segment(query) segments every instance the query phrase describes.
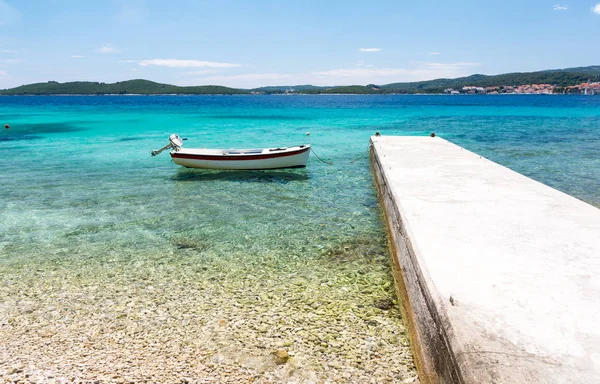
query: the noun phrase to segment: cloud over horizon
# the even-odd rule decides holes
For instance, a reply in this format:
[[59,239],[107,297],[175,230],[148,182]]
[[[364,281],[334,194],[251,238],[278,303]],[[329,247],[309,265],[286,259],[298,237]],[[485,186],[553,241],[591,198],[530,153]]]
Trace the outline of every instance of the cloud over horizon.
[[381,48],[359,48],[359,51],[364,52],[378,52],[382,50]]
[[[181,85],[204,85],[215,84],[239,88],[254,88],[264,86],[273,86],[307,84],[322,86],[335,86],[376,84],[380,85],[398,82],[407,82],[429,80],[440,78],[452,78],[470,75],[469,69],[482,64],[469,62],[439,63],[428,62],[415,64],[410,68],[381,68],[370,66],[359,66],[301,73],[258,73],[216,76],[211,76],[200,78],[189,78],[181,80],[189,82]],[[287,84],[281,84],[283,79]]]
[[557,4],[553,6],[553,10],[555,11],[568,10],[568,6],[566,4],[564,5]]
[[329,84],[336,79],[351,78],[354,84],[382,84],[386,82],[413,81],[429,80],[444,77],[457,77],[468,74],[466,70],[472,67],[479,66],[479,63],[458,62],[454,63],[438,63],[428,62],[426,63],[419,63],[413,68],[387,68],[367,67],[341,68],[332,70],[311,72],[312,75],[319,79],[327,78]]

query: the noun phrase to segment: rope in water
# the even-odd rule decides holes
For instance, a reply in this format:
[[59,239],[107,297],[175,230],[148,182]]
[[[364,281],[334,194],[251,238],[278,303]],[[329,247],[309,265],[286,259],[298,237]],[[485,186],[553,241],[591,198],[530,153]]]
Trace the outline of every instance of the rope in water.
[[[361,159],[364,155],[368,153],[372,145],[373,144],[369,144],[366,150],[357,158],[349,162],[352,163],[353,163]],[[317,159],[324,163],[329,165],[333,165],[333,163],[326,161],[319,157],[316,153],[312,147],[311,146],[311,150],[313,154],[317,157]]]
[[317,158],[318,159],[322,162],[329,165],[333,165],[333,163],[329,162],[326,161],[320,158],[313,149],[311,146],[311,150],[312,152]]
[[367,153],[368,153],[372,145],[373,144],[369,144],[365,152],[364,152],[356,159],[349,162],[352,163],[353,163],[359,160]]

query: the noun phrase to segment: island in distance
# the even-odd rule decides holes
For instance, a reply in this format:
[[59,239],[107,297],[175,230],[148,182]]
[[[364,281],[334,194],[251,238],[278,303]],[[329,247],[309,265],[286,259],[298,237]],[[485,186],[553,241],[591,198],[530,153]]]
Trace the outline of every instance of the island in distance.
[[81,81],[61,83],[54,81],[24,85],[9,89],[0,90],[0,95],[96,95],[127,94],[148,95],[171,94],[215,94],[224,95],[247,94],[438,94],[442,93],[451,94],[584,94],[589,95],[600,94],[600,65],[531,72],[519,72],[491,76],[479,74],[453,79],[439,79],[415,82],[393,83],[384,85],[318,86],[307,85],[293,86],[272,86],[249,89],[238,89],[215,85],[199,86],[177,86],[140,79],[112,83],[90,82]]

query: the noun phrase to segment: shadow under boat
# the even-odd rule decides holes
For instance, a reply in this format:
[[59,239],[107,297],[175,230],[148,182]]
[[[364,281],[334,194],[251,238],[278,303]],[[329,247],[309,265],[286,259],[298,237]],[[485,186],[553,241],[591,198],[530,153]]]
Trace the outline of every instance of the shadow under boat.
[[178,169],[172,180],[177,181],[225,181],[248,182],[284,183],[309,180],[309,175],[305,168],[294,170],[205,170],[188,168],[186,169]]

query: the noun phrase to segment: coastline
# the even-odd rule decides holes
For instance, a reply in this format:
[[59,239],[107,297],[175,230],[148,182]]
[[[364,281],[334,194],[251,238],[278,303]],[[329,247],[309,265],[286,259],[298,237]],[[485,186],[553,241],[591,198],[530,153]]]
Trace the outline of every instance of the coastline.
[[349,93],[295,93],[291,94],[275,93],[256,94],[244,93],[236,94],[216,93],[212,94],[184,93],[167,93],[163,94],[137,93],[129,93],[127,94],[19,94],[12,95],[0,94],[0,97],[31,96],[41,97],[46,96],[108,96],[454,96],[511,96],[520,95],[559,96],[600,96],[600,94],[596,95],[569,94],[557,93],[510,93],[488,94],[469,94],[425,93],[383,93],[371,94]]

